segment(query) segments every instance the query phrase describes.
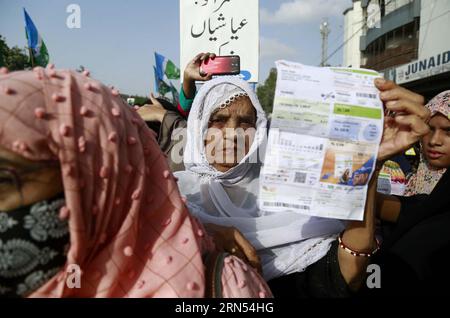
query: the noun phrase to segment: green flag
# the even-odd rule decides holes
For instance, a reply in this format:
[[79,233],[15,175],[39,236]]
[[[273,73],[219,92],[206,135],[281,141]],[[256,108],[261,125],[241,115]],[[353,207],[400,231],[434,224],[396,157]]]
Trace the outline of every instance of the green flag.
[[176,67],[174,63],[170,60],[168,60],[166,66],[165,71],[165,75],[166,75],[168,79],[179,79],[180,77],[180,69]]
[[163,95],[163,96],[170,92],[171,92],[171,88],[165,81],[161,80],[159,80],[158,85],[158,90],[159,94]]
[[180,70],[172,61],[160,54],[156,52],[155,53],[156,70],[157,72],[158,78],[161,80],[171,79],[175,79],[175,80],[180,78]]
[[44,67],[48,64],[49,60],[49,55],[46,46],[33,22],[28,14],[24,8],[25,23],[26,35],[28,42],[28,46],[30,53],[30,59],[33,66],[40,66]]

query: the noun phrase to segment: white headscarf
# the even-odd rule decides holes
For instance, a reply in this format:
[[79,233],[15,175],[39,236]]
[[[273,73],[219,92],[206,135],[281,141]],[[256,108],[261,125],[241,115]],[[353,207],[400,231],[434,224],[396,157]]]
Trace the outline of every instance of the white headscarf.
[[[184,163],[186,170],[194,172],[201,176],[208,178],[216,178],[224,183],[231,184],[239,182],[251,169],[256,167],[253,163],[260,161],[258,157],[258,152],[264,154],[264,148],[266,141],[266,126],[267,122],[265,114],[256,96],[246,82],[233,77],[224,77],[207,82],[198,93],[196,97],[188,118],[187,143],[184,152]],[[204,142],[208,127],[209,120],[211,116],[218,108],[228,106],[235,98],[241,96],[248,96],[255,107],[257,117],[256,126],[256,135],[248,154],[242,159],[241,163],[225,173],[221,173],[211,166],[206,157],[205,147]]]
[[[259,177],[261,165],[258,154],[264,154],[267,137],[267,122],[265,113],[253,91],[246,82],[234,77],[222,77],[207,82],[198,92],[189,115],[187,138],[184,161],[186,170],[175,174],[179,181],[180,192],[187,197],[189,210],[204,223],[211,223],[238,228],[257,250],[262,260],[264,275],[267,280],[292,273],[301,271],[324,256],[327,252],[331,243],[344,226],[341,221],[307,216],[291,212],[270,213],[259,209],[258,205],[259,189]],[[248,95],[255,109],[257,116],[255,137],[248,153],[239,164],[226,172],[219,172],[207,162],[204,142],[211,114],[220,107],[227,106],[237,96]]]

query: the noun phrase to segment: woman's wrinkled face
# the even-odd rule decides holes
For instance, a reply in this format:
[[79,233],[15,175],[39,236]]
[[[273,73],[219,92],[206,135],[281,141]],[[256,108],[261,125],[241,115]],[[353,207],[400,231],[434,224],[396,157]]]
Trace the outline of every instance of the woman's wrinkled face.
[[427,160],[433,167],[438,169],[450,167],[450,120],[443,115],[439,113],[432,117],[429,123],[430,131],[427,135],[423,137],[422,141],[423,153]]
[[209,120],[208,129],[205,142],[206,156],[209,163],[217,170],[221,172],[225,172],[237,165],[248,153],[253,141],[255,135],[256,119],[256,112],[249,97],[240,97],[233,101],[230,105],[223,109],[219,109],[212,114]]
[[5,149],[0,146],[0,211],[7,212],[18,208],[24,206],[47,199],[57,195],[63,191],[62,181],[59,166],[55,164],[38,162],[31,161]]

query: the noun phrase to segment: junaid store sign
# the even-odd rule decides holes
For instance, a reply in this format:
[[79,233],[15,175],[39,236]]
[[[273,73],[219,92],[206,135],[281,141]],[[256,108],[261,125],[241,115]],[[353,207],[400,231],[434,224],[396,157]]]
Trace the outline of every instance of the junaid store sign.
[[411,63],[401,66],[396,69],[396,83],[401,84],[425,78],[447,72],[450,72],[450,50],[430,57],[415,61]]

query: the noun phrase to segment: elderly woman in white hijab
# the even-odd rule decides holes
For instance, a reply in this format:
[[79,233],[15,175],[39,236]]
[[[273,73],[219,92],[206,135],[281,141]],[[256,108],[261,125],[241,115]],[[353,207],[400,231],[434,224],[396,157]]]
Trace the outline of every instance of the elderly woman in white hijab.
[[[306,216],[291,212],[270,213],[260,210],[258,202],[261,161],[264,152],[267,134],[267,123],[266,116],[255,94],[245,81],[231,77],[223,77],[209,81],[203,85],[195,99],[188,121],[187,143],[184,154],[185,171],[176,173],[181,193],[186,196],[190,211],[201,220],[216,238],[222,235],[224,241],[236,243],[228,251],[247,259],[252,265],[257,266],[257,259],[237,232],[233,232],[230,228],[235,226],[253,246],[261,260],[264,277],[269,283],[275,296],[289,296],[344,297],[361,287],[369,258],[378,246],[374,236],[374,219],[373,206],[376,183],[371,182],[364,222],[351,222],[347,224],[338,220]],[[400,105],[405,116],[388,123],[378,157],[383,160],[409,146],[426,132],[427,126],[420,118],[425,118],[427,113],[423,106],[423,98],[397,86],[391,82],[380,80],[376,85],[380,89],[387,108],[394,109]],[[399,132],[398,123],[410,128],[408,132]]]

